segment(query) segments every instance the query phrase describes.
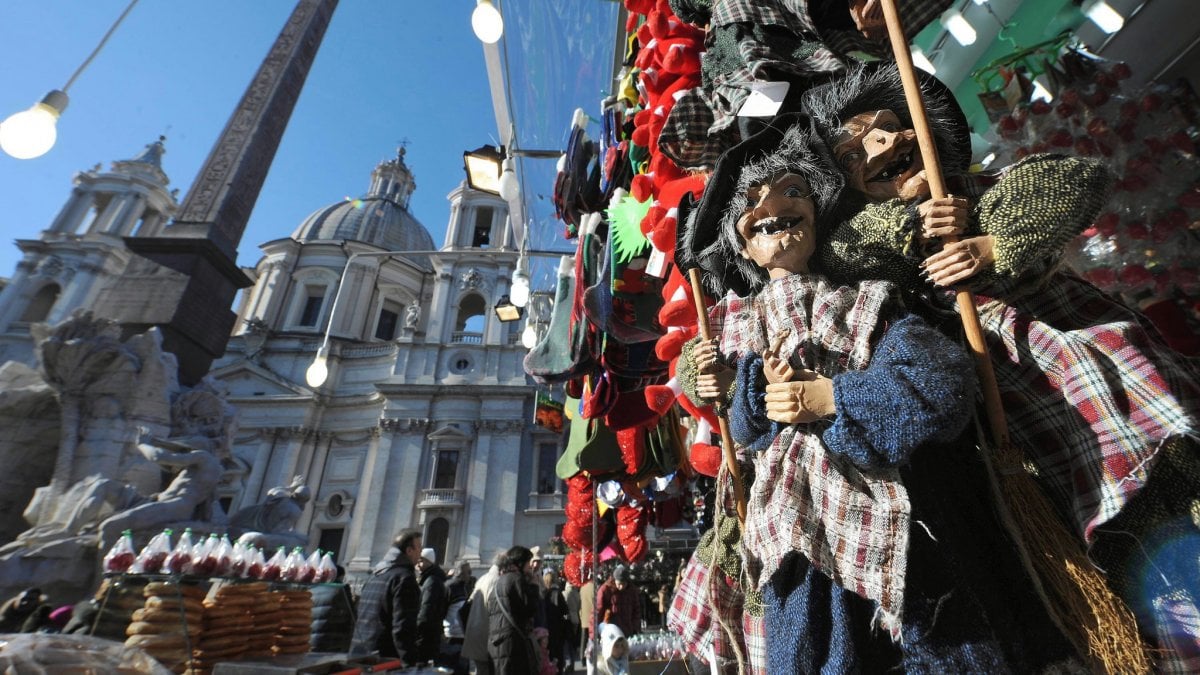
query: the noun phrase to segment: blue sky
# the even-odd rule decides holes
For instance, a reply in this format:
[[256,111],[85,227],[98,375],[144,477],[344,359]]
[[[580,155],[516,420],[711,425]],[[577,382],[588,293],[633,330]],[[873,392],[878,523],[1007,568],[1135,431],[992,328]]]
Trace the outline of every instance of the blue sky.
[[[289,125],[239,249],[239,265],[251,266],[259,259],[258,243],[289,235],[306,215],[336,200],[359,196],[368,188],[370,171],[380,161],[394,156],[398,141],[408,139],[407,161],[418,183],[410,208],[441,245],[448,216],[447,194],[463,179],[461,151],[496,142],[497,134],[481,46],[469,27],[474,0],[341,0]],[[69,92],[71,103],[58,124],[58,144],[42,158],[18,161],[0,153],[0,233],[0,276],[10,277],[20,256],[12,240],[35,237],[48,226],[70,193],[72,174],[101,162],[130,158],[163,133],[168,137],[163,165],[173,185],[185,193],[249,81],[292,8],[295,0],[141,0]],[[62,87],[127,4],[127,0],[4,0],[0,10],[0,119],[30,106],[52,89]],[[599,85],[594,99],[546,104],[544,123],[565,133],[574,106],[598,108]]]

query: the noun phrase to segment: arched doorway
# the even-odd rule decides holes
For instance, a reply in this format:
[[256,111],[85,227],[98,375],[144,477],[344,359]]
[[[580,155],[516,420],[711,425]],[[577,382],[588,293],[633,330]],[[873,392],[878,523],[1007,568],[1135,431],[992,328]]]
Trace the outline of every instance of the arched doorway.
[[449,523],[445,518],[437,517],[428,522],[426,526],[426,532],[424,538],[424,546],[435,550],[437,554],[437,558],[436,562],[440,565],[445,566],[446,562],[446,551],[449,535]]

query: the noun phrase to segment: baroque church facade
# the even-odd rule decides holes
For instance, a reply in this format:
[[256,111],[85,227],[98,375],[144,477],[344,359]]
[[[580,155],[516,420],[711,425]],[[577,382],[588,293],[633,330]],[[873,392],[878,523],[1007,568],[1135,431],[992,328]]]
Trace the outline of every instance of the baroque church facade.
[[[415,182],[401,152],[375,167],[365,196],[317,209],[288,236],[261,244],[262,254],[235,309],[239,317],[225,355],[214,363],[209,376],[223,384],[240,416],[233,461],[220,488],[219,500],[227,513],[264,501],[269,490],[301,476],[313,495],[295,529],[307,534],[310,546],[333,551],[354,580],[380,561],[398,530],[418,527],[444,566],[460,559],[485,566],[494,552],[514,544],[541,545],[561,529],[564,495],[554,472],[562,437],[533,424],[537,388],[523,371],[522,321],[501,322],[492,309],[506,295],[518,255],[510,244],[505,201],[462,185],[449,194],[450,216],[441,247],[408,209]],[[136,157],[75,175],[74,189],[56,220],[36,239],[17,242],[25,256],[0,295],[0,360],[34,361],[28,328],[34,322],[57,322],[90,302],[108,280],[119,277],[130,256],[121,237],[154,236],[179,207],[161,165],[161,140]],[[305,374],[321,352],[328,372],[323,383],[311,387]]]

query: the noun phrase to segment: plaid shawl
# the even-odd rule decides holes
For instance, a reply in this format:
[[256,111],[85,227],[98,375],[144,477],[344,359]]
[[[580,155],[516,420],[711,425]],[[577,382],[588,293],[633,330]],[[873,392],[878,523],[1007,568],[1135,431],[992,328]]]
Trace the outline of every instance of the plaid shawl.
[[[850,55],[859,51],[883,58],[891,54],[888,44],[869,41],[852,27],[848,28],[817,25],[809,8],[810,0],[713,0],[709,30],[705,39],[706,61],[720,52],[722,58],[736,60],[739,65],[729,71],[714,74],[705,85],[684,91],[671,109],[659,139],[659,149],[681,167],[694,168],[712,165],[724,150],[741,140],[736,123],[738,112],[749,95],[753,83],[784,78],[818,82],[844,71],[847,65],[858,61]],[[900,0],[899,11],[910,39],[951,4],[951,0]]]
[[[863,469],[828,451],[819,437],[824,423],[788,426],[755,461],[755,481],[750,490],[743,540],[747,550],[762,563],[759,588],[770,579],[786,552],[798,551],[838,584],[880,605],[880,623],[895,636],[900,627],[911,504],[896,469]],[[785,329],[791,331],[781,350],[793,355],[793,366],[809,368],[827,377],[867,367],[872,355],[872,337],[881,326],[881,316],[893,298],[894,286],[887,282],[866,281],[852,287],[834,285],[820,275],[793,275],[770,282],[753,298],[727,297],[709,312],[714,332],[720,332],[720,352],[731,357],[764,352],[772,338]]]
[[[1059,507],[1068,524],[1089,544],[1096,527],[1115,516],[1146,482],[1163,443],[1172,437],[1196,433],[1200,386],[1194,361],[1168,348],[1144,316],[1080,278],[1059,270],[1061,243],[1091,223],[1106,197],[1107,173],[1090,161],[1038,154],[993,175],[955,177],[955,189],[978,200],[968,234],[987,232],[997,238],[997,266],[1003,258],[1016,262],[1008,274],[982,273],[972,283],[1013,442],[1017,444],[1036,467],[1038,479]],[[929,290],[918,278],[921,255],[904,255],[908,208],[897,202],[870,205],[823,240],[817,254],[822,265],[838,282],[867,277],[886,279],[917,292]],[[945,306],[953,306],[952,292],[944,291]]]
[[1167,348],[1143,316],[1078,277],[1059,272],[1044,285],[1003,302],[980,297],[980,317],[988,342],[1012,437],[1037,467],[1041,481],[1068,510],[1072,525],[1090,543],[1096,527],[1113,518],[1146,482],[1161,447],[1171,437],[1196,433],[1196,412],[1200,403],[1200,387],[1192,361]]
[[[722,617],[727,625],[737,633],[743,626],[743,594],[735,582],[718,569],[709,567],[697,551],[689,560],[673,598],[667,617],[667,627],[681,637],[686,651],[707,661],[710,646],[714,648],[719,662],[726,663],[736,659],[737,652],[722,629],[717,617]],[[739,640],[738,650],[745,650],[740,634],[733,637]],[[710,597],[710,585],[714,591]]]

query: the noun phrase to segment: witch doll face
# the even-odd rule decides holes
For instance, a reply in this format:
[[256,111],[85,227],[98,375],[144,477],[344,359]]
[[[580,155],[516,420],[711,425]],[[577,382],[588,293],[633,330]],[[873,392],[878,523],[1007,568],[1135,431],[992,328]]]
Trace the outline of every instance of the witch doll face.
[[905,126],[891,109],[856,114],[843,122],[836,135],[833,150],[836,161],[845,174],[850,187],[863,194],[874,203],[899,198],[906,201],[929,195],[929,188],[914,130]]
[[767,271],[771,279],[809,271],[808,263],[815,250],[814,206],[808,181],[798,173],[784,173],[763,184],[750,187],[747,195],[749,207],[736,223],[737,231],[742,240],[741,255]]

